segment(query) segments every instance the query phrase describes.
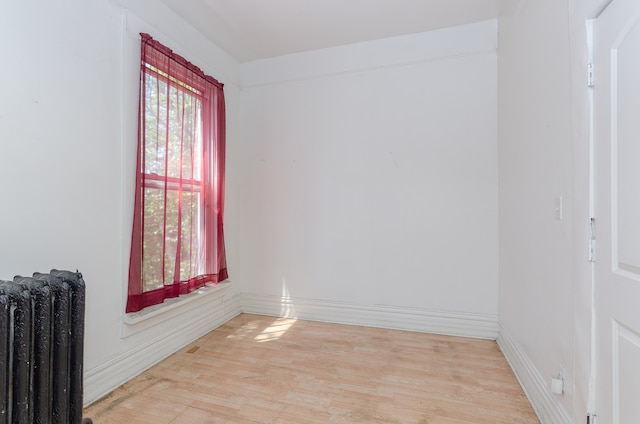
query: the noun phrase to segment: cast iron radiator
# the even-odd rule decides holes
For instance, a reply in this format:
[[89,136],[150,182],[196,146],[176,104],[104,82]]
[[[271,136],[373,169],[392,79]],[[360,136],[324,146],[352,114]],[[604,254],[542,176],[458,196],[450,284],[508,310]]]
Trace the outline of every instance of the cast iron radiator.
[[0,281],[0,424],[87,424],[92,420],[82,418],[84,321],[85,307],[85,285],[82,275],[78,272],[51,270],[48,274],[34,273],[32,277],[17,276],[11,281]]

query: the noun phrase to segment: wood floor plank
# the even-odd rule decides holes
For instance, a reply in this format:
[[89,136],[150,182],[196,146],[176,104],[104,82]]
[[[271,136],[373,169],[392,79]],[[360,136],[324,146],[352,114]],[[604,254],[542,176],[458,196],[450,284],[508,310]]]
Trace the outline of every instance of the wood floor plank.
[[537,418],[495,342],[420,333],[322,323],[242,314],[191,344],[87,408],[84,415],[92,418],[95,424],[124,423],[245,423],[249,424],[334,423],[463,424],[537,424]]

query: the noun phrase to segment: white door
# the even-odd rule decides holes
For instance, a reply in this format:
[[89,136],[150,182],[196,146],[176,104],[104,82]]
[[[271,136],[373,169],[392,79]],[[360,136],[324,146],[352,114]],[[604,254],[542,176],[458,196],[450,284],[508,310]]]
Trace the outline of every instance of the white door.
[[594,156],[595,196],[594,213],[597,238],[595,272],[596,352],[596,411],[598,424],[640,424],[640,0],[613,0],[596,20],[594,27]]

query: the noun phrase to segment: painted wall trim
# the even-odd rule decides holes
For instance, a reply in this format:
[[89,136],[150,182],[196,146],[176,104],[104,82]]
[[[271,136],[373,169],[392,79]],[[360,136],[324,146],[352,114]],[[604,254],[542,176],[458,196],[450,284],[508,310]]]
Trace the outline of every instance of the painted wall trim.
[[542,424],[571,424],[572,421],[570,416],[559,401],[556,395],[552,394],[545,378],[540,373],[524,351],[505,330],[501,326],[497,339],[498,344],[530,402],[539,419]]
[[84,380],[84,404],[87,405],[99,399],[142,372],[204,335],[227,322],[241,313],[241,295],[237,293],[224,298],[224,307],[211,307],[207,304],[201,307],[195,308],[183,317],[175,317],[175,324],[170,331],[165,331],[145,342],[91,369],[85,369]]
[[470,54],[495,54],[497,47],[497,20],[493,19],[485,21],[415,34],[406,35],[303,52],[242,63],[239,68],[242,89],[308,80],[341,74],[408,65],[466,56]]
[[188,294],[182,295],[176,298],[167,299],[163,303],[146,308],[139,312],[126,314],[123,319],[122,338],[125,338],[137,333],[161,324],[166,321],[174,320],[184,315],[186,310],[216,303],[220,303],[222,308],[226,308],[226,299],[232,284],[228,279],[214,286],[206,286]]
[[486,55],[497,55],[496,49],[487,49],[470,52],[465,52],[441,56],[434,58],[417,59],[412,61],[408,60],[404,62],[371,66],[365,65],[345,70],[336,70],[322,74],[301,76],[297,77],[293,76],[287,79],[263,82],[243,83],[242,90],[252,89],[304,82],[345,76],[394,68],[401,68],[429,63],[458,60],[470,57]]
[[395,306],[377,305],[367,306],[341,302],[313,299],[307,299],[242,293],[242,312],[246,313],[271,316],[294,318],[325,322],[421,332],[495,340],[498,334],[498,316],[494,315],[432,310]]

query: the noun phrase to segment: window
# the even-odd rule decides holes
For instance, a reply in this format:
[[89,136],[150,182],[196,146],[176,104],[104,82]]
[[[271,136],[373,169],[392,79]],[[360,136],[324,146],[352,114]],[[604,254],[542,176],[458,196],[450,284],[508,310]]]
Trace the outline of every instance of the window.
[[225,114],[223,85],[146,34],[141,34],[142,42],[140,81],[138,148],[132,241],[129,274],[129,288],[126,312],[135,312],[173,297],[190,292],[207,284],[215,284],[227,278],[223,228],[224,194]]

